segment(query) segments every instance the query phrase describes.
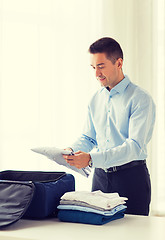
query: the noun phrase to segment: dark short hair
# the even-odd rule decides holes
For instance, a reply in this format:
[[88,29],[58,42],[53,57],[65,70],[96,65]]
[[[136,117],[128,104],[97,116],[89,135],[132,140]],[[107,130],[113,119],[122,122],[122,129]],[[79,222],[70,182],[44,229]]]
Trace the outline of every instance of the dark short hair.
[[89,48],[89,52],[92,54],[99,53],[105,53],[108,59],[110,59],[113,64],[115,63],[117,59],[122,58],[123,60],[123,52],[118,42],[115,40],[109,37],[105,37],[96,41],[92,44],[91,44]]

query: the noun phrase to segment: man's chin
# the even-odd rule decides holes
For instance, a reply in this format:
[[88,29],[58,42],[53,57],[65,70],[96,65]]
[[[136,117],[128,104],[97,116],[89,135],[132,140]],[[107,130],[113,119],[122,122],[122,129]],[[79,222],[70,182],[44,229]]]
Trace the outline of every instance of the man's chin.
[[100,83],[102,87],[108,87],[106,83],[100,82],[102,83]]

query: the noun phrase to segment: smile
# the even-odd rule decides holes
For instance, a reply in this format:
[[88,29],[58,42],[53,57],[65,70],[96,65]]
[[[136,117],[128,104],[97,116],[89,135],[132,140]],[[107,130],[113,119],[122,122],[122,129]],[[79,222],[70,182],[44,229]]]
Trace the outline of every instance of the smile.
[[99,81],[103,81],[107,78],[103,77],[105,78],[99,78]]

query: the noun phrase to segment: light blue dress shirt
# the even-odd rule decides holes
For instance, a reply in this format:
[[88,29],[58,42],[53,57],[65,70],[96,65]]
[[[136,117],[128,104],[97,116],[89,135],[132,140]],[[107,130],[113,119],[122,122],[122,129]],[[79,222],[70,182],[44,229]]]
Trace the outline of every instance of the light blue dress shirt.
[[118,212],[125,210],[126,210],[127,207],[125,205],[121,204],[119,205],[118,205],[112,209],[110,210],[100,211],[102,210],[97,210],[93,208],[87,207],[76,205],[58,205],[57,207],[58,209],[69,210],[75,210],[85,212],[90,212],[103,215],[106,216],[112,216]]
[[[155,105],[150,95],[139,87],[131,82],[126,75],[125,78],[109,91],[103,86],[92,98],[88,106],[88,111],[86,123],[81,136],[72,146],[72,148],[75,152],[79,150],[90,153],[92,159],[93,167],[106,169],[110,167],[119,166],[134,160],[142,160],[147,158],[147,145],[151,138],[155,120]],[[95,147],[97,151],[91,151]]]

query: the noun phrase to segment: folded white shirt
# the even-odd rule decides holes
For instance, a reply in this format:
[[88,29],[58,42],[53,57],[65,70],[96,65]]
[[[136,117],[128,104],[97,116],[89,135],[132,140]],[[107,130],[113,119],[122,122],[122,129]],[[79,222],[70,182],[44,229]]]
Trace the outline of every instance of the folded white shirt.
[[121,204],[124,204],[126,199],[127,200],[129,199],[125,197],[120,197],[118,193],[103,193],[103,192],[99,190],[99,191],[90,192],[86,191],[82,191],[68,192],[64,194],[61,198],[62,200],[81,201],[89,204],[95,206],[109,210]]
[[63,154],[69,155],[73,152],[71,151],[65,150],[54,147],[38,147],[40,148],[36,148],[30,149],[33,151],[40,154],[44,155],[50,159],[56,162],[57,164],[62,165],[77,172],[86,177],[88,177],[91,171],[92,170],[88,167],[80,169],[79,169],[74,166],[70,166],[65,160],[62,155]]

